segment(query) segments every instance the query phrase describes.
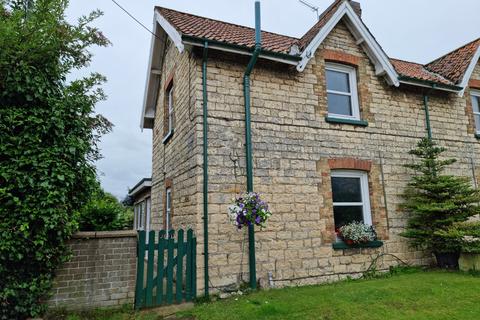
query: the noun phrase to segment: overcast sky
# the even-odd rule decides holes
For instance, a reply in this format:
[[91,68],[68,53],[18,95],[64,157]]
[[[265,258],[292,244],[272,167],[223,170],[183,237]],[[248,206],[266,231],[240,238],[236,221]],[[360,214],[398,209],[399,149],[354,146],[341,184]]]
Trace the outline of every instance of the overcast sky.
[[[107,76],[108,80],[104,87],[109,99],[97,105],[97,111],[107,117],[115,126],[112,132],[103,138],[101,145],[104,158],[97,163],[103,188],[121,199],[141,178],[151,176],[151,130],[141,131],[139,126],[145,83],[151,35],[123,12],[110,0],[71,0],[70,7],[67,13],[69,19],[74,19],[97,8],[104,12],[104,16],[94,24],[99,27],[114,45],[106,48],[93,48],[94,57],[93,62],[87,71],[97,71]],[[479,20],[480,0],[360,0],[363,11],[363,20],[389,56],[415,62],[426,63],[480,36]],[[153,19],[153,6],[158,5],[211,18],[254,27],[254,0],[156,0],[116,0],[147,27],[151,28]],[[262,30],[300,37],[316,22],[316,15],[297,0],[262,0]],[[318,6],[322,12],[334,0],[308,0]]]

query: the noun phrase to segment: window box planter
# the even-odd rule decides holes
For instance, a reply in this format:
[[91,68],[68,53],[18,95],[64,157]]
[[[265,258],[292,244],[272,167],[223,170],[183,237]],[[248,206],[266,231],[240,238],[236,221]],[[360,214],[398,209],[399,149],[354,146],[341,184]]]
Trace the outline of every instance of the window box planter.
[[373,241],[371,241],[364,243],[348,245],[348,244],[342,241],[343,242],[336,242],[332,244],[333,249],[336,250],[352,249],[359,248],[378,248],[383,246],[383,241],[377,240]]
[[366,127],[368,126],[368,122],[364,120],[360,120],[350,119],[339,118],[328,116],[326,117],[325,118],[326,122],[330,123],[339,124],[346,124],[350,125]]
[[458,261],[459,265],[459,269],[462,271],[480,271],[480,253],[461,253]]

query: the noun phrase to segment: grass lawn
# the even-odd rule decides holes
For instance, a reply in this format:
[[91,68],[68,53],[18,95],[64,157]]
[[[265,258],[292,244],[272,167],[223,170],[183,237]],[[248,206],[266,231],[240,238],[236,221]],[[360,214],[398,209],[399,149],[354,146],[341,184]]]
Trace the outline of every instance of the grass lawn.
[[160,316],[153,311],[146,311],[138,313],[133,311],[131,306],[123,306],[125,307],[114,309],[100,309],[87,311],[71,312],[66,312],[68,311],[58,309],[49,311],[49,313],[42,319],[49,320],[160,320],[164,318]]
[[358,320],[365,319],[371,320],[378,319],[413,319],[417,320],[426,319],[480,319],[480,277],[466,274],[437,271],[430,271],[398,275],[379,279],[341,282],[329,285],[291,288],[258,292],[247,296],[241,296],[223,301],[199,305],[189,312],[182,314],[194,316],[199,320],[228,319],[228,320],[253,319],[354,319]]
[[[419,319],[480,319],[480,277],[468,274],[438,271],[425,272],[417,271],[412,273],[404,273],[390,277],[370,280],[347,281],[327,285],[304,287],[296,287],[258,292],[211,303],[199,304],[192,309],[178,314],[178,319],[220,320],[263,319],[354,319],[358,320],[365,319],[371,320],[380,319]],[[163,319],[151,311],[136,313],[124,309],[116,311],[103,310],[82,314],[71,314],[67,316],[47,317],[48,320],[66,319],[71,320],[109,320],[154,320]]]

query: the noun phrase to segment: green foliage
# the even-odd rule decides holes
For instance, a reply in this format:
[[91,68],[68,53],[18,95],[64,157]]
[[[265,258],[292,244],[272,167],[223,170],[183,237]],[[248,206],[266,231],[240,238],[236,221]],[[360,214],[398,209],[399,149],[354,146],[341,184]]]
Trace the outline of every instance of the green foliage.
[[471,253],[480,253],[480,221],[467,221],[469,222],[454,223],[449,229],[442,232],[442,234],[446,237],[455,239],[455,241],[459,242],[459,245],[462,252]]
[[458,222],[465,222],[468,218],[480,213],[479,205],[480,195],[479,191],[473,188],[469,180],[465,178],[442,174],[446,167],[454,163],[455,159],[440,160],[440,156],[445,150],[430,139],[425,138],[418,142],[418,146],[409,153],[418,157],[419,161],[406,166],[415,172],[404,194],[405,201],[403,207],[409,215],[407,229],[402,235],[410,239],[413,246],[423,248],[438,253],[459,252],[461,244],[460,239],[455,234],[447,232],[451,226]]
[[22,319],[39,315],[45,310],[43,302],[47,299],[55,269],[68,258],[65,242],[77,228],[74,214],[88,199],[96,180],[96,174],[93,162],[100,157],[97,147],[99,137],[110,130],[109,121],[94,113],[94,105],[105,97],[99,86],[105,79],[97,74],[70,82],[66,81],[67,75],[74,69],[81,68],[89,63],[91,56],[87,49],[92,45],[107,45],[108,41],[98,30],[88,25],[101,14],[97,12],[80,19],[75,26],[65,22],[64,12],[68,4],[67,0],[32,0],[28,1],[0,0],[0,319]]
[[[381,279],[388,278],[405,274],[411,274],[425,271],[421,267],[417,267],[406,265],[399,265],[397,266],[390,266],[388,272],[383,271],[379,271],[374,267],[368,270],[362,274],[362,279],[370,280],[371,279]],[[356,281],[358,280],[353,280]]]
[[87,310],[70,311],[63,309],[57,309],[49,310],[47,314],[45,315],[44,320],[161,320],[165,318],[154,311],[135,312],[131,304],[127,304],[120,307],[106,308],[102,308]]
[[112,195],[103,191],[100,189],[95,193],[87,204],[80,210],[78,222],[80,231],[106,231],[132,229],[133,227],[133,212],[132,208],[125,207]]

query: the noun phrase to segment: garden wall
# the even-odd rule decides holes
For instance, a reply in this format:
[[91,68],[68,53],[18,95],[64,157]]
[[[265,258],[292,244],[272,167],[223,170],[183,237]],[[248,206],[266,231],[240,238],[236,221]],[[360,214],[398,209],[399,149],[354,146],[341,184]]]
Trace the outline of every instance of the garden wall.
[[70,309],[75,309],[121,305],[126,304],[133,304],[135,291],[136,263],[136,248],[137,240],[135,231],[112,231],[108,232],[78,232],[69,242],[69,246],[73,254],[72,258],[59,269],[54,284],[53,295],[48,303],[53,307],[64,307]]

